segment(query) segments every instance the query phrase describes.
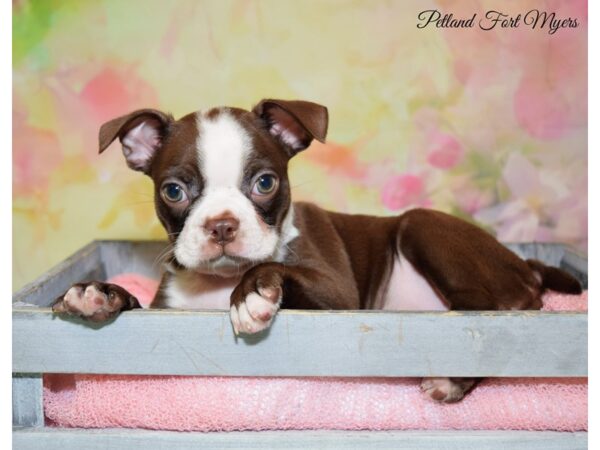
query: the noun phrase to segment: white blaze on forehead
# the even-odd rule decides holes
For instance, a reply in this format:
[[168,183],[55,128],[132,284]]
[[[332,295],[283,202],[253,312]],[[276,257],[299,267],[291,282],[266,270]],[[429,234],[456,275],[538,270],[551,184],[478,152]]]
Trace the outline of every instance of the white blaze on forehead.
[[201,113],[197,113],[197,122],[199,133],[197,145],[200,170],[205,179],[205,190],[211,190],[226,187],[237,187],[241,185],[245,160],[250,152],[252,143],[250,137],[246,131],[232,115],[224,110],[212,119]]
[[245,165],[252,151],[252,140],[250,135],[227,109],[221,109],[218,114],[211,118],[207,114],[197,113],[196,117],[199,134],[196,140],[199,170],[204,181],[203,191],[200,197],[191,208],[175,246],[175,256],[184,267],[216,274],[230,272],[237,267],[236,259],[220,258],[223,253],[223,248],[212,240],[205,227],[206,222],[227,212],[239,221],[239,227],[234,241],[225,246],[226,255],[254,262],[270,258],[278,251],[279,235],[277,228],[268,226],[257,213],[252,202],[241,190]]

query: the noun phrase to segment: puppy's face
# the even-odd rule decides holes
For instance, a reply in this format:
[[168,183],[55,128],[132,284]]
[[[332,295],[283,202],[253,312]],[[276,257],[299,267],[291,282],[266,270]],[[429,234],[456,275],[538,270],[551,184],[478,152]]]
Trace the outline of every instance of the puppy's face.
[[251,111],[224,107],[190,114],[176,121],[170,116],[155,110],[140,110],[106,123],[100,130],[100,151],[104,150],[116,137],[120,138],[127,163],[132,169],[144,172],[154,180],[156,212],[174,247],[175,264],[194,271],[230,276],[260,261],[284,258],[285,244],[296,236],[290,205],[290,191],[287,169],[289,159],[310,144],[313,138],[323,141],[327,132],[327,108],[309,102],[297,101],[263,100]]

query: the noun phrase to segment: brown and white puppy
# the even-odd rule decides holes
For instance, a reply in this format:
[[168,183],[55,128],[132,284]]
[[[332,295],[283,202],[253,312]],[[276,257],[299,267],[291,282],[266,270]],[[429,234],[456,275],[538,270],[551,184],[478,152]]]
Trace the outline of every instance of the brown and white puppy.
[[[548,288],[573,294],[582,291],[578,282],[566,273],[531,260],[525,262],[501,245],[490,235],[475,226],[443,213],[419,208],[395,217],[377,217],[329,212],[309,203],[292,203],[287,168],[289,159],[309,146],[313,139],[325,141],[328,123],[328,109],[309,101],[262,100],[252,111],[223,107],[190,114],[178,120],[155,109],[139,110],[105,123],[99,133],[100,153],[119,137],[128,166],[153,178],[156,213],[167,232],[171,243],[169,260],[152,308],[228,309],[235,333],[256,333],[269,327],[280,308],[324,309],[477,310],[540,309],[542,292]],[[73,314],[95,321],[109,320],[121,311],[139,307],[137,300],[121,287],[101,282],[77,283],[54,304],[54,311]],[[457,401],[474,385],[475,379],[426,378],[422,385],[432,398],[446,402]]]

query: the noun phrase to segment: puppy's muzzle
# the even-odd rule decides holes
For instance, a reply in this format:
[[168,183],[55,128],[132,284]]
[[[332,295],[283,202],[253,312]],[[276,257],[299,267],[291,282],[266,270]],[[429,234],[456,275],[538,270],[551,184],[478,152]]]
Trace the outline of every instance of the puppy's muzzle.
[[204,225],[204,228],[212,241],[220,245],[224,246],[229,243],[234,241],[239,228],[239,220],[233,217],[222,217],[207,220]]

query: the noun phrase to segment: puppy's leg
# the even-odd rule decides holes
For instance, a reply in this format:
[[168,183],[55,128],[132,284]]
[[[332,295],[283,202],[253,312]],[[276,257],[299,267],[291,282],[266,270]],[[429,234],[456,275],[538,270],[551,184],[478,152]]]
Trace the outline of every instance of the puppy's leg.
[[431,377],[422,379],[421,388],[434,400],[445,403],[452,403],[461,400],[468,391],[474,387],[476,383],[481,380],[478,378],[453,378]]
[[279,263],[264,263],[256,266],[246,272],[241,281],[231,294],[230,316],[235,333],[253,334],[269,328],[275,316],[280,307],[304,309],[346,309],[350,306],[357,309],[359,304],[358,291],[351,284],[340,281],[335,271],[328,268],[318,268],[286,265]]
[[281,305],[283,293],[283,277],[280,271],[266,267],[257,266],[259,270],[255,268],[246,273],[239,284],[234,290],[231,295],[230,317],[236,334],[241,333],[251,334],[259,332],[269,327]]
[[120,286],[114,284],[93,281],[74,284],[65,294],[56,299],[52,307],[53,312],[58,313],[64,313],[69,315],[81,317],[92,322],[103,322],[115,317],[122,311],[129,310],[141,307],[137,299]]
[[[476,226],[446,214],[428,210],[412,210],[400,217],[398,230],[399,250],[451,310],[502,310],[539,309],[541,305],[540,295],[542,291],[541,283],[528,264],[503,246],[493,237]],[[471,378],[425,378],[421,386],[432,399],[443,402],[459,401],[479,380]]]

